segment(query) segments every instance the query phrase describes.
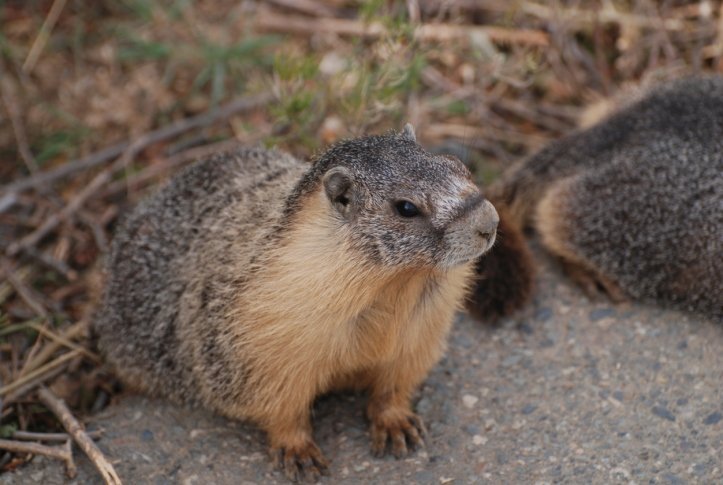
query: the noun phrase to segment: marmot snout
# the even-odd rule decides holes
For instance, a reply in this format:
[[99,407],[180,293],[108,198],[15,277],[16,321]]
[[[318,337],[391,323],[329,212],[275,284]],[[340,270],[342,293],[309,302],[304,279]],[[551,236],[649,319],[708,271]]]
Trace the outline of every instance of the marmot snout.
[[290,478],[316,477],[329,466],[312,437],[310,408],[318,394],[342,388],[368,389],[370,396],[367,408],[374,454],[381,455],[388,449],[399,458],[422,443],[423,423],[410,409],[411,394],[442,354],[453,315],[466,294],[475,259],[492,245],[498,215],[474,185],[466,168],[458,160],[429,154],[416,144],[411,127],[400,133],[340,142],[316,159],[312,167],[282,153],[262,150],[244,150],[204,160],[175,176],[167,186],[141,203],[120,227],[113,242],[103,300],[94,322],[101,350],[126,382],[146,392],[204,405],[231,418],[252,420],[267,430],[273,458]]

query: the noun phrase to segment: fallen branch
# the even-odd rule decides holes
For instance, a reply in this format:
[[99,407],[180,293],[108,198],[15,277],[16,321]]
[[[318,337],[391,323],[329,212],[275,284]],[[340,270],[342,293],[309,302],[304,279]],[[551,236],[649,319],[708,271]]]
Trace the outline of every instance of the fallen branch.
[[[276,32],[301,34],[308,35],[319,33],[326,33],[347,36],[370,38],[378,38],[388,33],[388,29],[378,22],[365,23],[359,20],[354,20],[334,18],[317,18],[312,21],[307,17],[274,13],[268,10],[261,10],[256,19],[255,24],[259,29]],[[522,44],[538,46],[549,46],[549,37],[544,31],[525,29],[516,29],[494,26],[484,26],[445,24],[422,24],[414,29],[414,38],[421,41],[436,41],[441,42],[456,39],[465,39],[477,36],[487,36],[491,41],[504,44]]]
[[32,443],[0,439],[0,449],[2,449],[16,453],[27,453],[35,455],[41,455],[63,460],[66,466],[66,473],[69,478],[75,478],[77,471],[72,455],[71,441],[68,439],[63,446],[49,446],[36,443]]
[[81,170],[89,169],[121,155],[131,149],[135,153],[150,145],[178,135],[186,131],[207,126],[240,112],[250,110],[272,101],[271,93],[256,94],[234,100],[223,106],[193,117],[181,119],[166,126],[150,132],[135,141],[126,141],[118,143],[102,150],[87,157],[66,163],[55,169],[38,173],[26,179],[22,179],[2,187],[1,193],[18,192],[54,181]]
[[122,483],[113,466],[105,457],[101,451],[84,430],[81,425],[73,416],[63,401],[58,398],[46,387],[41,387],[38,392],[38,396],[42,403],[50,409],[62,423],[66,430],[90,459],[101,474],[107,484],[118,485]]

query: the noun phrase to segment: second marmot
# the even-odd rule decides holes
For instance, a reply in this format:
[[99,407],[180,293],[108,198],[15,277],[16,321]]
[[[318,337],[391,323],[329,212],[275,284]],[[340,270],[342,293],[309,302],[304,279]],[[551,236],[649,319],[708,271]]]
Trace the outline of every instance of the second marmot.
[[[698,312],[723,321],[723,76],[685,78],[661,85],[634,98],[595,125],[563,138],[512,168],[490,190],[490,198],[498,209],[507,210],[515,227],[532,226],[539,233],[543,246],[562,261],[570,274],[590,293],[604,292],[616,300],[628,298],[658,302],[681,309]],[[481,260],[483,274],[494,275],[492,281],[480,280],[471,306],[483,313],[507,300],[518,300],[529,292],[527,281],[507,281],[511,276],[500,270],[514,265],[528,267],[532,263],[524,247],[513,246],[493,251]],[[506,294],[494,294],[489,287],[506,288]],[[505,239],[500,237],[500,245],[505,247]]]
[[494,208],[480,193],[466,168],[456,159],[428,154],[416,143],[410,126],[403,133],[369,137],[336,144],[310,166],[278,151],[245,150],[204,160],[175,177],[166,187],[140,204],[116,233],[108,267],[108,282],[94,324],[100,348],[123,380],[142,391],[208,407],[231,418],[252,420],[267,430],[273,455],[289,478],[316,477],[327,469],[327,463],[313,439],[310,415],[313,400],[326,391],[349,388],[369,389],[368,413],[374,454],[383,454],[388,446],[398,458],[421,442],[422,422],[410,408],[410,396],[442,354],[454,313],[465,296],[476,259],[494,244],[498,217]]

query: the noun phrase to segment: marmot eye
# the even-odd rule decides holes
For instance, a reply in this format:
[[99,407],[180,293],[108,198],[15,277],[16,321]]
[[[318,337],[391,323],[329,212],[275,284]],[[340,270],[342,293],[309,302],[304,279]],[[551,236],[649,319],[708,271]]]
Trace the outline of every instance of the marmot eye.
[[419,215],[419,209],[412,203],[408,201],[399,201],[395,203],[395,208],[400,216],[408,218],[414,217]]

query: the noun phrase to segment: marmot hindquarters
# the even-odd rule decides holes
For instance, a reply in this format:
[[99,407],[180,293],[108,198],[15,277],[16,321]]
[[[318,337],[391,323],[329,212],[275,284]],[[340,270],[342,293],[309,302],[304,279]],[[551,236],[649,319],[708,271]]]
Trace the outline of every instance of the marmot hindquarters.
[[310,408],[317,395],[334,389],[357,388],[370,390],[368,409],[374,453],[383,454],[388,445],[397,457],[421,442],[422,423],[410,408],[410,395],[441,355],[453,315],[465,294],[475,259],[493,244],[498,217],[492,205],[482,197],[465,167],[455,159],[427,154],[415,141],[410,126],[402,133],[358,139],[337,144],[309,166],[276,151],[246,150],[205,160],[182,172],[160,191],[140,204],[117,232],[109,262],[107,287],[94,325],[101,349],[124,380],[146,392],[203,405],[232,418],[253,420],[267,430],[273,455],[289,477],[318,476],[328,465],[312,438]]
[[[539,234],[544,247],[561,259],[571,275],[589,292],[604,292],[615,299],[630,298],[646,301],[658,301],[681,309],[701,312],[719,320],[723,315],[723,77],[685,78],[657,87],[641,98],[623,107],[596,125],[561,139],[513,168],[490,191],[490,199],[500,208],[509,210],[516,225],[531,225]],[[493,250],[488,257],[496,258]]]

